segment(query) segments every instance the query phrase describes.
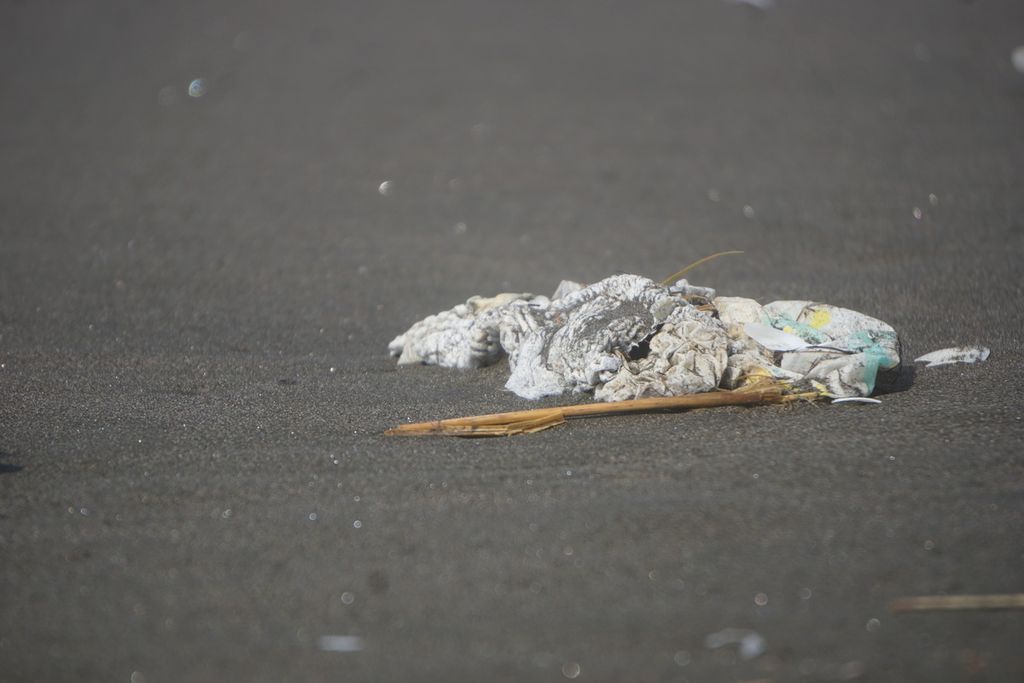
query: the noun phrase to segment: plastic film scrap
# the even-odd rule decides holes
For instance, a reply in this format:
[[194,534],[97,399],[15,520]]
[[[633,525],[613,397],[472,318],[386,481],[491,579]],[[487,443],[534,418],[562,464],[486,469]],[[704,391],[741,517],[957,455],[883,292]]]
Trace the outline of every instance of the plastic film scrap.
[[958,363],[973,363],[987,360],[991,352],[987,347],[979,346],[968,346],[966,347],[955,347],[942,349],[925,354],[915,359],[915,362],[922,362],[928,364],[924,367],[934,367]]
[[423,319],[391,342],[388,349],[400,364],[422,363],[454,368],[479,368],[508,357],[510,375],[505,387],[529,400],[564,393],[592,393],[597,401],[612,401],[687,394],[740,387],[759,378],[769,377],[791,383],[793,387],[837,398],[868,397],[874,390],[878,373],[900,365],[896,330],[878,319],[845,308],[807,301],[776,301],[763,306],[750,298],[718,297],[712,288],[693,286],[684,279],[666,287],[639,275],[615,275],[588,286],[564,280],[551,298],[523,293],[504,293],[491,298],[475,297],[451,309]]

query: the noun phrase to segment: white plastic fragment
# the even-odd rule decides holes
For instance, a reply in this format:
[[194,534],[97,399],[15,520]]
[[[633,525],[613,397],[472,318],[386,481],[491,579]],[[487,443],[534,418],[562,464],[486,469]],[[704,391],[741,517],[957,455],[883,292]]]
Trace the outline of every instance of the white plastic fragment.
[[843,397],[841,398],[833,398],[830,403],[850,403],[873,404],[880,404],[883,402],[875,398],[865,397]]
[[773,351],[784,352],[808,348],[810,344],[797,336],[764,324],[753,322],[743,325],[744,332],[753,339],[764,347]]
[[916,358],[914,362],[922,362],[927,363],[926,367],[934,367],[957,363],[973,363],[987,360],[990,354],[990,349],[982,346],[965,346],[948,348],[937,350]]

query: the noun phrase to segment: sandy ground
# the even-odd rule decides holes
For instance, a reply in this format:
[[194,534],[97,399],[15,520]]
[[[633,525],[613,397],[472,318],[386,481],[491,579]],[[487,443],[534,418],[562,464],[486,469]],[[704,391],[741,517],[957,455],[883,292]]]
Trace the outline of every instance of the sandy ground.
[[[1021,2],[780,0],[766,9],[726,2],[408,2],[5,3],[0,8],[0,671],[3,681],[781,681],[1020,681],[1024,675],[1024,611],[890,615],[887,602],[903,595],[1024,591],[1024,448],[1021,298],[1024,255],[1024,77],[1009,60],[1024,34]],[[533,436],[483,441],[388,439],[380,432],[396,423],[527,406],[502,388],[506,367],[467,372],[395,367],[384,347],[412,321],[482,292],[551,291],[562,277],[590,281],[621,271],[660,277],[722,248],[747,252],[703,267],[691,279],[730,295],[821,300],[870,313],[896,326],[909,359],[949,344],[982,343],[993,349],[987,364],[905,370],[879,406],[732,409],[581,421]],[[748,629],[748,649],[708,647],[723,628]]]

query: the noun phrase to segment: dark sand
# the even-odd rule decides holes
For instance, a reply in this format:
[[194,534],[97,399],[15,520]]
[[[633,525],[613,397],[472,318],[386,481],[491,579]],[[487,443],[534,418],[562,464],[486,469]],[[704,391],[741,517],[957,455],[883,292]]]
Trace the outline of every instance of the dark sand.
[[[1024,76],[1010,65],[1011,50],[1024,42],[1024,5],[1016,0],[780,1],[767,11],[725,2],[406,2],[369,3],[7,2],[0,6],[0,673],[2,681],[502,681],[540,680],[635,681],[1018,681],[1024,679],[1024,611],[889,615],[886,603],[899,595],[1024,591],[1024,442],[1021,296],[1024,246]],[[395,367],[384,347],[412,321],[478,294],[511,289],[549,293],[562,277],[591,281],[623,270],[658,277],[722,248],[747,252],[703,267],[691,279],[731,295],[822,300],[877,315],[901,332],[907,359],[950,344],[983,343],[993,350],[987,364],[906,371],[880,405],[739,409],[585,420],[529,437],[476,441],[383,438],[381,430],[403,421],[528,407],[503,389],[505,367],[469,372]],[[756,660],[705,647],[705,637],[728,626],[757,631],[768,649]],[[363,652],[321,652],[322,635],[361,636]],[[203,97],[188,97],[189,81],[206,78]]]

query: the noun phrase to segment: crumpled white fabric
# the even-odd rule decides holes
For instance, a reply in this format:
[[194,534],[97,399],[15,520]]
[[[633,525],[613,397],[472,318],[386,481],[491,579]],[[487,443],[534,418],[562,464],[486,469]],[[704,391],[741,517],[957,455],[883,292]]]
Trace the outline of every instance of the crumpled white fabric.
[[[392,341],[388,348],[400,364],[423,363],[455,368],[478,368],[508,357],[510,376],[505,387],[523,397],[532,399],[564,393],[592,392],[597,400],[614,401],[651,396],[671,396],[739,386],[753,374],[768,375],[839,396],[868,396],[873,390],[877,371],[899,365],[898,341],[894,330],[883,322],[848,309],[802,301],[774,302],[763,307],[754,300],[737,297],[716,297],[713,289],[691,285],[683,279],[669,288],[639,275],[615,275],[588,286],[564,280],[552,298],[522,293],[504,293],[491,298],[473,297],[463,304],[420,321]],[[774,351],[750,335],[761,325],[783,331],[782,337],[796,340],[793,350]],[[710,308],[693,305],[710,302]]]

